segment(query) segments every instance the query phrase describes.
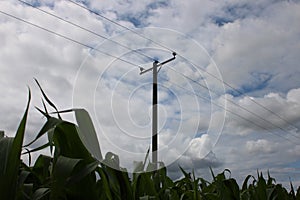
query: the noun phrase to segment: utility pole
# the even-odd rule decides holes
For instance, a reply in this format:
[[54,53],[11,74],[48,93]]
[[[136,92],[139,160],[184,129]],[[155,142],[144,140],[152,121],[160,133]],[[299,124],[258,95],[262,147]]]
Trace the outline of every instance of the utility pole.
[[176,54],[177,53],[173,52],[173,57],[161,63],[160,64],[157,60],[153,62],[153,67],[145,70],[144,68],[140,67],[140,75],[152,70],[153,74],[153,86],[152,105],[152,163],[154,163],[157,170],[158,148],[158,134],[157,136],[158,123],[158,81],[157,79],[158,73],[163,65],[175,59]]

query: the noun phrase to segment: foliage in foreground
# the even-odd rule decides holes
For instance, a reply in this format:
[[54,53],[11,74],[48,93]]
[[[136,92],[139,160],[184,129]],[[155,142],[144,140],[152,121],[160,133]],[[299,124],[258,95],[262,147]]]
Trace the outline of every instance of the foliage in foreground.
[[[256,178],[248,174],[240,189],[235,179],[226,176],[227,169],[215,176],[212,171],[213,181],[209,182],[201,178],[196,178],[194,173],[188,173],[180,168],[183,174],[183,178],[176,181],[171,180],[167,175],[166,169],[161,162],[161,168],[155,172],[151,172],[152,163],[146,164],[148,152],[145,161],[137,163],[134,174],[130,174],[120,167],[118,156],[110,152],[103,159],[97,139],[95,131],[88,113],[82,109],[75,109],[63,112],[75,112],[77,124],[65,121],[60,116],[61,112],[57,112],[58,117],[54,117],[49,114],[44,103],[44,111],[38,109],[47,119],[34,141],[27,145],[23,145],[24,135],[30,100],[30,91],[29,98],[24,115],[14,138],[5,137],[4,132],[0,132],[0,198],[4,200],[21,199],[49,199],[53,200],[62,199],[107,199],[111,200],[118,199],[168,199],[172,200],[187,199],[211,200],[218,199],[239,199],[243,200],[252,199],[262,200],[267,199],[300,199],[300,189],[295,192],[292,186],[290,193],[280,184],[276,184],[275,180],[268,174],[267,180],[260,173]],[[32,166],[28,166],[20,159],[22,154],[30,154],[45,148],[50,148],[51,152],[54,151],[53,156],[40,155]],[[46,133],[48,137],[48,143],[31,150],[27,148]],[[47,103],[57,111],[54,105],[41,89],[43,96]]]

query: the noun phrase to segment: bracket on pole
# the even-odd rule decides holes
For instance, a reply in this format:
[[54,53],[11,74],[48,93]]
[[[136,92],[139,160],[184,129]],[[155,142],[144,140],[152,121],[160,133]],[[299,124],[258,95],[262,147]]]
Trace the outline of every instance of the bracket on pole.
[[[153,61],[159,64],[156,65],[158,66],[156,67],[161,67],[165,64],[175,59],[177,54],[175,53],[177,52],[174,52],[172,53],[173,57],[161,63],[157,62],[159,61]],[[149,71],[153,70],[153,67],[146,69],[142,68],[144,67],[139,67],[140,69],[140,75],[141,75]]]

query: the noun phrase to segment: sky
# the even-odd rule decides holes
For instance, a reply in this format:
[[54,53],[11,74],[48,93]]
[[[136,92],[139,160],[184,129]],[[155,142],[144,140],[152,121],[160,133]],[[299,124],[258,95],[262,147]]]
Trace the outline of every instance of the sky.
[[[152,67],[154,60],[161,62],[173,57],[172,53],[177,52],[176,59],[162,66],[158,74],[158,110],[159,160],[163,161],[168,168],[169,175],[175,179],[181,176],[178,166],[190,171],[194,169],[197,175],[210,178],[209,166],[217,173],[229,168],[239,183],[249,174],[256,175],[257,169],[266,174],[268,170],[277,181],[287,185],[291,179],[295,186],[300,186],[300,65],[300,30],[299,26],[300,14],[300,1],[261,0],[255,1],[233,0],[217,1],[213,0],[165,1],[98,1],[92,0],[71,2],[67,0],[26,0],[32,7],[18,0],[0,0],[0,89],[2,94],[0,100],[0,128],[9,136],[14,136],[26,105],[29,85],[32,93],[32,99],[25,141],[26,144],[35,137],[45,120],[34,107],[42,107],[41,95],[33,78],[38,80],[46,93],[60,110],[72,108],[84,108],[90,113],[96,129],[102,153],[113,152],[120,156],[121,164],[130,171],[134,167],[133,162],[142,160],[151,144],[152,104],[152,71],[140,75],[140,67],[147,69]],[[72,114],[65,114],[64,119],[74,121]],[[34,145],[43,144],[47,138],[43,138]]]

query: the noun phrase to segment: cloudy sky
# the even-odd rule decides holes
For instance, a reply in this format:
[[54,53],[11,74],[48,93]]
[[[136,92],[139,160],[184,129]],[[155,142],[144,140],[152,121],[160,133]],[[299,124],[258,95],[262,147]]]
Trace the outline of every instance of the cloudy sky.
[[[172,51],[178,54],[175,60],[163,66],[159,72],[159,157],[169,168],[170,177],[179,178],[178,165],[188,170],[195,169],[200,176],[209,177],[208,167],[212,166],[217,173],[228,167],[240,182],[248,174],[255,175],[257,169],[264,172],[270,171],[277,181],[288,183],[290,177],[295,185],[300,185],[300,78],[299,56],[300,52],[300,1],[261,0],[253,1],[228,0],[220,2],[214,0],[166,1],[102,1],[89,0],[85,1],[53,0],[23,0],[29,4],[16,0],[0,0],[0,70],[1,74],[0,85],[2,95],[0,101],[0,128],[10,136],[14,135],[26,104],[27,96],[27,85],[31,88],[33,97],[25,142],[32,140],[45,120],[33,107],[41,107],[41,96],[33,79],[38,79],[43,88],[59,109],[78,108],[85,108],[91,115],[97,131],[102,153],[110,151],[120,155],[123,166],[132,168],[134,160],[142,160],[151,142],[151,117],[152,73],[139,74],[140,66],[146,69],[151,68],[154,60],[161,62],[173,57]],[[72,115],[66,115],[64,119],[73,120]]]

